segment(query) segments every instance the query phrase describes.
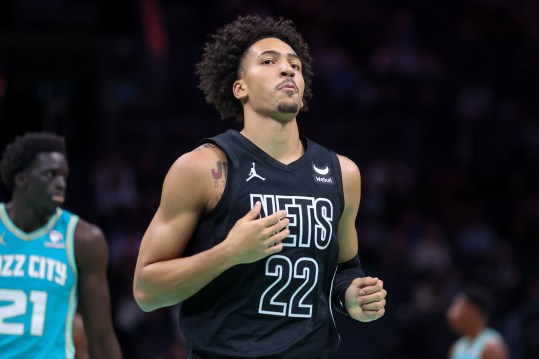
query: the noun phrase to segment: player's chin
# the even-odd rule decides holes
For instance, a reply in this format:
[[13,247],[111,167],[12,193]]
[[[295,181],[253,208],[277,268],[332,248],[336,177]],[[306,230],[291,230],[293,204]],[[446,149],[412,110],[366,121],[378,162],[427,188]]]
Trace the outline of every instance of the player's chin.
[[42,214],[48,216],[55,214],[59,206],[59,204],[53,201],[52,201],[42,206],[41,211]]
[[300,107],[295,101],[291,99],[286,99],[288,100],[284,100],[279,103],[277,108],[280,113],[287,114],[297,114],[299,111]]

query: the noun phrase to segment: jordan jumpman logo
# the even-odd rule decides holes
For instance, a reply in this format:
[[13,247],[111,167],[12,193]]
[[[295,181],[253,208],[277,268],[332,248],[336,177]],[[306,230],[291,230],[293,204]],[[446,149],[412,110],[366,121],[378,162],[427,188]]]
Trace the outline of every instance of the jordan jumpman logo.
[[252,178],[257,177],[263,181],[265,181],[265,178],[262,177],[256,173],[255,167],[255,163],[253,162],[252,161],[252,166],[250,171],[249,176],[246,180],[246,181],[250,181]]

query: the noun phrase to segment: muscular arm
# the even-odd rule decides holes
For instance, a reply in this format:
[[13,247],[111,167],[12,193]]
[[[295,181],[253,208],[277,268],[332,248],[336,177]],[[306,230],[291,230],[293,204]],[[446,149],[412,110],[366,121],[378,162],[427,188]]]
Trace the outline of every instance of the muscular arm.
[[358,167],[349,159],[343,156],[339,156],[343,181],[343,187],[345,203],[345,207],[338,227],[339,253],[339,263],[347,262],[358,254],[358,238],[355,223],[359,208],[361,193],[361,179]]
[[[285,212],[281,211],[262,219],[258,219],[261,208],[259,204],[238,221],[225,240],[209,250],[187,257],[183,257],[184,251],[193,233],[202,214],[211,211],[222,194],[222,188],[215,188],[212,172],[216,163],[227,161],[224,152],[214,147],[205,147],[197,151],[188,153],[179,158],[172,166],[164,181],[160,205],[142,240],[135,271],[133,291],[136,301],[143,310],[148,311],[182,302],[197,292],[227,269],[237,264],[256,261],[268,255],[282,250],[281,241],[289,234],[288,230],[279,231],[286,227],[288,220],[278,221],[286,216]],[[269,246],[274,242],[278,242],[276,246]]]
[[107,358],[116,359],[123,357],[112,325],[110,305],[110,298],[107,279],[108,247],[104,236],[99,228],[80,219],[75,232],[75,253],[79,274],[78,280],[79,308],[83,318],[91,358]]
[[88,348],[88,344],[83,322],[81,315],[77,312],[73,319],[73,341],[75,348],[75,359],[89,359]]
[[[348,261],[358,255],[358,240],[355,222],[359,207],[361,194],[361,179],[359,170],[356,164],[349,159],[343,156],[339,156],[343,181],[343,187],[345,203],[345,207],[338,227],[339,253],[339,263],[343,263]],[[385,312],[385,298],[387,293],[383,286],[383,282],[377,278],[367,277],[362,278],[358,277],[352,281],[345,294],[345,305],[349,315],[356,320],[365,321],[371,321],[380,318]]]

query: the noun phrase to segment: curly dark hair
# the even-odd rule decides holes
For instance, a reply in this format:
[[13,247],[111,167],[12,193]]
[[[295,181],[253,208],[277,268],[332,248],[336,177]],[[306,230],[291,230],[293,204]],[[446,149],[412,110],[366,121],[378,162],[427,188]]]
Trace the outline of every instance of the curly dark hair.
[[206,43],[202,59],[196,66],[196,73],[200,78],[199,88],[204,92],[207,103],[213,104],[223,119],[232,116],[240,120],[243,119],[243,108],[240,101],[233,96],[232,85],[238,79],[242,61],[249,47],[259,40],[270,37],[278,38],[288,44],[298,55],[302,63],[302,72],[305,82],[305,86],[302,110],[306,110],[308,100],[312,97],[311,86],[313,73],[312,66],[312,58],[307,44],[296,29],[291,20],[268,18],[263,19],[257,16],[245,16],[219,29],[212,39]]
[[28,164],[34,160],[37,155],[43,152],[58,152],[66,154],[66,147],[64,138],[55,134],[43,132],[28,132],[23,135],[18,137],[11,143],[7,145],[0,161],[0,173],[3,183],[12,191],[14,187],[14,175],[25,168]]
[[470,302],[485,315],[486,319],[494,312],[495,306],[493,294],[487,287],[476,284],[468,284],[463,290],[464,295],[468,300]]

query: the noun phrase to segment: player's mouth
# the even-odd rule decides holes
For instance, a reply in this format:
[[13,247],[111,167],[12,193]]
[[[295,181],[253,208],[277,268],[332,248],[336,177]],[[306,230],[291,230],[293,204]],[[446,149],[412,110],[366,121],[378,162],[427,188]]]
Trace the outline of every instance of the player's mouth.
[[294,82],[293,82],[289,80],[283,83],[279,84],[277,88],[278,90],[291,91],[297,92],[298,91],[297,87]]
[[65,196],[63,195],[52,195],[51,198],[53,202],[59,205],[62,205],[65,201]]

